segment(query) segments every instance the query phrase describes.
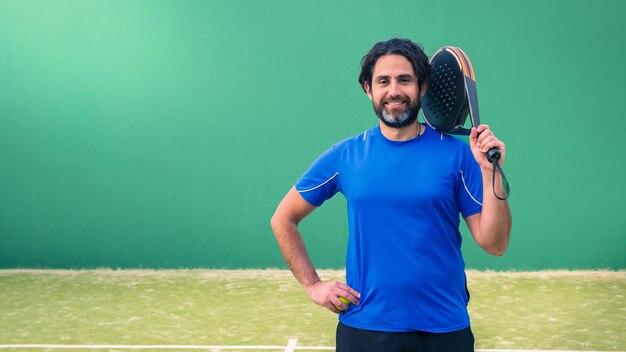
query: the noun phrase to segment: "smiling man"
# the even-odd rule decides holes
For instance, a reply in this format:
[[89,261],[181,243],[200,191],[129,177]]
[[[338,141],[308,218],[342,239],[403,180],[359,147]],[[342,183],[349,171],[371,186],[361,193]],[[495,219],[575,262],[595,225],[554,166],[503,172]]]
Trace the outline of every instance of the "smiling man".
[[[403,55],[387,55],[380,58],[376,65],[377,71],[373,81],[365,82],[363,87],[372,101],[375,112],[382,122],[388,127],[396,129],[412,125],[416,122],[420,106],[419,102],[426,87],[425,82],[422,82],[423,86],[419,86],[417,78],[412,72],[412,68],[410,63]],[[375,90],[371,89],[376,86]]]
[[[469,298],[461,250],[460,215],[464,219],[475,241],[490,254],[502,255],[508,246],[511,218],[507,202],[496,199],[491,191],[492,169],[483,152],[493,147],[500,149],[504,162],[505,146],[484,124],[472,130],[469,146],[459,138],[441,134],[417,120],[421,100],[428,86],[430,67],[426,56],[420,46],[407,39],[395,39],[377,43],[362,59],[359,83],[371,100],[379,121],[378,125],[358,135],[335,144],[318,158],[281,201],[271,221],[274,234],[287,264],[312,301],[340,315],[337,330],[337,352],[388,351],[474,351],[474,341],[467,309]],[[347,199],[349,228],[346,264],[346,283],[321,281],[308,255],[298,227],[300,221],[339,191]]]

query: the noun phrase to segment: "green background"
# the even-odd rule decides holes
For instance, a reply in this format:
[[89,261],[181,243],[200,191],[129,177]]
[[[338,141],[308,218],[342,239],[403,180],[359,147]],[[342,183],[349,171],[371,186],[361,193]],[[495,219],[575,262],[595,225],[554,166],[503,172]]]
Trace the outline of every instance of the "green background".
[[[429,56],[442,45],[458,45],[470,55],[476,72],[482,118],[507,145],[507,161],[504,167],[512,187],[510,202],[514,219],[511,245],[505,257],[492,257],[480,251],[464,228],[466,264],[470,268],[505,270],[608,268],[626,268],[626,214],[623,207],[626,140],[622,135],[625,31],[622,21],[626,8],[625,1],[394,1],[172,1],[150,0],[64,1],[0,0],[0,267],[144,267],[163,268],[198,267],[220,268],[285,267],[268,224],[277,203],[315,158],[331,145],[378,123],[369,100],[357,84],[360,59],[375,42],[399,35],[422,43]],[[347,231],[345,201],[339,194],[304,221],[301,228],[316,266],[324,268],[343,267]]]

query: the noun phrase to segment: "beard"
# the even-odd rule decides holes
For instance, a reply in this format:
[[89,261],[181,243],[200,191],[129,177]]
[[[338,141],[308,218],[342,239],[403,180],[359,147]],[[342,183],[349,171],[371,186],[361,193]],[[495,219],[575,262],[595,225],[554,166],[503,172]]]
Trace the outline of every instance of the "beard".
[[[384,103],[380,104],[373,103],[373,107],[378,118],[387,126],[393,128],[400,128],[408,126],[412,124],[416,121],[421,105],[419,101],[417,103],[409,100],[409,103],[405,109],[401,111],[397,112],[392,112],[386,109]],[[391,101],[397,101],[396,99]]]

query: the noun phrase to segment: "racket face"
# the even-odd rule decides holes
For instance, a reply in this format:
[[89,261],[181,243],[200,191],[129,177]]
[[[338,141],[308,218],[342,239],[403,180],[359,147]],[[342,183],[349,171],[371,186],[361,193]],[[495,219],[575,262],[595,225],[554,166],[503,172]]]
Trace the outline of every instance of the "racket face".
[[435,53],[431,59],[431,74],[427,90],[422,100],[422,106],[423,114],[427,123],[436,130],[443,133],[469,134],[467,130],[462,128],[469,113],[469,107],[464,79],[464,68],[455,52],[447,49],[450,47],[444,47]]

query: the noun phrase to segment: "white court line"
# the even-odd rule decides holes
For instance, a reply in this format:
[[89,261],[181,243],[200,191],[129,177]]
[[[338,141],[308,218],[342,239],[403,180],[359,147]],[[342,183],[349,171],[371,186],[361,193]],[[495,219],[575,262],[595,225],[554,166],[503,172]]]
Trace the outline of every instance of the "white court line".
[[297,339],[290,339],[287,346],[284,351],[287,352],[294,352],[295,349],[297,344]]
[[[131,350],[138,349],[158,349],[187,350],[246,350],[250,349],[263,350],[281,350],[287,352],[293,352],[297,350],[335,350],[335,347],[327,346],[297,346],[297,339],[290,339],[287,346],[248,346],[244,345],[240,346],[221,346],[199,345],[80,345],[58,344],[0,344],[0,349],[6,349],[10,348],[17,349],[35,348],[48,349],[127,349]],[[593,351],[571,350],[519,350],[487,349],[476,349],[475,352],[626,352],[626,351]]]

